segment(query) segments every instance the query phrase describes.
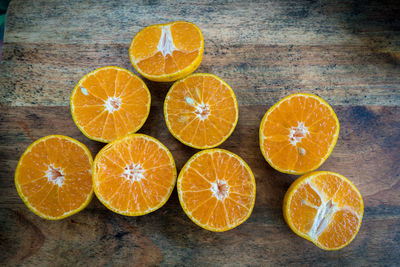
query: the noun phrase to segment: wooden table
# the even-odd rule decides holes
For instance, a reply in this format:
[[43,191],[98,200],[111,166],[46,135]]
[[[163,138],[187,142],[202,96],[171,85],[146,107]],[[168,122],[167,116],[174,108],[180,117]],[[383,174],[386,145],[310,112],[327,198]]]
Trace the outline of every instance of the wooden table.
[[[198,265],[202,266],[225,265],[399,265],[400,258],[400,6],[375,0],[367,3],[277,0],[262,3],[241,3],[246,1],[210,2],[201,0],[194,3],[184,2],[144,1],[136,4],[129,1],[61,1],[30,1],[16,0],[11,2],[7,15],[0,75],[0,249],[0,265],[109,265]],[[128,47],[135,33],[149,24],[169,22],[176,20],[194,21],[202,30],[205,38],[205,55],[198,72],[208,72],[218,75],[230,84],[236,93],[240,108],[239,122],[233,134],[221,147],[237,153],[247,161],[256,176],[257,192],[255,208],[249,220],[235,229],[224,233],[214,233],[201,229],[189,220],[179,205],[176,190],[163,208],[143,217],[126,217],[112,213],[94,199],[88,207],[78,214],[60,221],[46,221],[31,213],[16,194],[13,175],[19,157],[33,140],[49,134],[61,134],[73,137],[86,144],[95,155],[103,145],[87,139],[74,124],[70,116],[69,97],[74,86],[84,74],[101,66],[114,65],[133,70],[128,57]],[[264,161],[258,146],[258,129],[261,118],[270,106],[283,97],[296,92],[312,92],[322,97],[332,105],[341,123],[340,137],[332,155],[320,169],[338,172],[352,180],[360,190],[365,202],[365,215],[359,234],[349,246],[339,251],[327,252],[296,236],[284,222],[281,207],[284,193],[296,177],[276,172]],[[171,83],[155,83],[146,80],[153,99],[149,118],[140,132],[156,137],[171,150],[179,170],[190,156],[196,152],[175,140],[167,130],[162,113],[162,103]]]

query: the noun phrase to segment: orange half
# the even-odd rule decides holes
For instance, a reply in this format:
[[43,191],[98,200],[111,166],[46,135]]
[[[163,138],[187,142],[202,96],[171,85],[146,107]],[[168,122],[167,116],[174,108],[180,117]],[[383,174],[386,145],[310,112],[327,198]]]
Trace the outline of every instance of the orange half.
[[107,143],[139,130],[145,122],[148,116],[150,109],[151,98],[150,93],[145,83],[138,77],[131,72],[125,69],[113,66],[109,66],[94,70],[82,78],[75,87],[72,93],[70,100],[71,113],[74,121],[80,130],[90,139]]
[[130,134],[105,146],[97,155],[94,162],[94,171],[93,175],[94,191],[99,200],[108,208],[113,211],[122,215],[135,216],[143,215],[156,210],[165,204],[171,194],[176,182],[176,167],[172,156],[168,149],[160,142],[154,138],[143,134]]
[[172,135],[184,144],[199,149],[213,148],[223,143],[232,133],[238,121],[238,106],[235,95],[230,86],[217,76],[210,74],[197,73],[188,76],[174,83],[170,89],[165,99],[164,106],[164,115],[167,126]]
[[259,132],[259,140],[262,153],[269,164],[278,171],[291,174],[303,174],[316,169],[329,157],[335,145],[339,135],[339,122],[334,111],[330,105],[316,95],[299,93],[291,95],[282,99],[268,110],[262,119]]
[[346,178],[341,175],[331,172],[323,171],[309,173],[299,178],[291,185],[286,194],[284,199],[283,210],[284,218],[291,229],[298,235],[312,242],[319,247],[325,250],[337,250],[346,246],[354,239],[360,228],[364,209],[363,201],[360,193],[354,185]]
[[135,35],[131,43],[129,51],[131,63],[138,72],[149,80],[164,82],[174,81],[184,77],[194,71],[200,64],[203,56],[204,46],[204,40],[201,30],[193,23],[182,21],[178,21],[170,23],[154,25],[148,26]]
[[244,160],[235,154],[226,150],[220,149],[212,149],[208,150],[204,150],[192,156],[182,169],[178,177],[177,188],[180,202],[183,209],[189,218],[195,223],[201,227],[208,230],[218,232],[226,231],[236,227],[248,219],[252,212],[254,206],[256,193],[256,186],[254,176],[251,170]]
[[40,217],[51,220],[56,220],[64,218],[74,214],[85,208],[91,200],[93,195],[91,170],[93,160],[90,152],[86,146],[76,140],[66,136],[56,135],[50,135],[37,140],[28,147],[21,157],[18,163],[15,174],[15,184],[19,195],[30,210]]

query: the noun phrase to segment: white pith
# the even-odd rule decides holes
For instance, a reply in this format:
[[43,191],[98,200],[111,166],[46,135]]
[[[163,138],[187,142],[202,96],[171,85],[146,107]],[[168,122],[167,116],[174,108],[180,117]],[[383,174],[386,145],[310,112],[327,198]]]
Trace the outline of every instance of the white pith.
[[302,199],[302,202],[305,204],[316,209],[317,209],[317,213],[314,219],[313,224],[309,232],[307,233],[310,238],[314,240],[318,240],[318,238],[324,231],[329,225],[333,215],[338,211],[338,204],[333,201],[333,198],[328,198],[313,185],[312,182],[308,182],[308,184],[319,197],[322,203],[317,207],[308,203],[304,203]]
[[222,180],[216,180],[216,182],[215,183],[211,183],[211,190],[214,196],[219,200],[224,200],[229,194],[229,187],[226,181]]
[[317,215],[315,217],[312,227],[309,232],[308,234],[312,239],[316,240],[320,235],[328,226],[330,222],[332,217],[337,210],[337,204],[335,204],[331,199],[327,201],[322,203],[319,207],[317,211]]
[[122,177],[123,177],[131,182],[138,181],[146,177],[144,175],[145,171],[141,165],[142,164],[139,164],[131,163],[124,168],[124,172],[122,173]]
[[[300,142],[302,138],[309,134],[308,127],[307,128],[304,124],[304,122],[298,122],[298,126],[297,127],[293,127],[290,129],[289,138],[290,143],[295,146],[298,142]],[[305,155],[305,150],[304,153]]]
[[185,101],[190,105],[192,105],[195,109],[194,113],[199,119],[203,121],[203,120],[207,119],[210,113],[210,107],[209,105],[202,102],[201,103],[197,103],[190,97],[185,97]]
[[161,35],[159,42],[157,46],[158,51],[161,52],[164,57],[165,57],[168,55],[172,55],[173,51],[178,50],[175,46],[173,42],[173,39],[171,33],[170,26],[168,25],[166,26],[162,26],[162,30]]
[[104,105],[106,109],[109,113],[113,113],[115,111],[119,110],[120,107],[122,103],[121,99],[118,97],[108,97],[108,98]]
[[51,163],[48,167],[48,169],[46,172],[45,177],[47,177],[48,181],[60,187],[64,184],[65,176],[65,175],[62,169],[61,168],[57,168],[52,164]]

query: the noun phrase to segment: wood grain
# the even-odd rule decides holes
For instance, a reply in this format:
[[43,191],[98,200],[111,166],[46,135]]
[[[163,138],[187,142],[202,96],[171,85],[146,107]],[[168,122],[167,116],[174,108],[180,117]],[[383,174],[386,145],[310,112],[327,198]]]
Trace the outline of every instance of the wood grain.
[[[193,264],[198,263],[219,265],[229,262],[251,264],[307,264],[318,263],[320,259],[327,264],[376,263],[384,262],[388,264],[395,263],[399,239],[398,226],[400,222],[400,186],[399,182],[400,140],[400,108],[389,107],[333,106],[341,121],[341,135],[332,155],[320,169],[340,172],[353,181],[362,193],[366,207],[363,225],[355,241],[348,247],[340,251],[331,253],[323,252],[310,243],[295,236],[284,223],[281,210],[283,196],[295,176],[278,173],[266,164],[259,149],[257,139],[259,123],[268,106],[241,107],[238,125],[234,133],[221,147],[238,154],[248,163],[256,176],[257,194],[255,210],[248,221],[234,230],[221,234],[210,233],[195,226],[182,211],[175,190],[167,205],[153,214],[137,218],[128,218],[113,213],[104,207],[95,199],[86,210],[61,222],[48,222],[29,212],[17,195],[12,177],[18,158],[29,144],[36,138],[53,133],[61,133],[75,138],[85,143],[94,154],[101,148],[102,144],[86,139],[74,125],[67,107],[9,107],[1,109],[1,123],[8,126],[0,129],[1,167],[0,211],[2,220],[0,224],[7,244],[18,242],[3,256],[6,263],[25,263],[34,265],[51,260],[54,254],[58,255],[56,263],[64,265],[72,262],[66,255],[80,258],[81,264],[95,264],[100,257],[100,264],[118,264],[135,259],[147,264]],[[160,107],[152,107],[149,119],[140,132],[156,137],[170,149],[179,169],[196,150],[186,147],[173,138],[167,131]],[[30,233],[26,241],[18,235],[26,232]],[[208,253],[215,256],[214,262],[209,262]],[[16,250],[17,243],[21,246],[21,251]],[[21,229],[14,229],[17,222]],[[10,138],[17,143],[9,143]],[[302,248],[300,255],[298,245]]]
[[[395,266],[400,262],[400,29],[399,6],[390,2],[372,1],[262,1],[247,3],[241,1],[195,2],[144,1],[136,3],[128,1],[28,1],[16,0],[11,2],[7,15],[5,37],[0,68],[0,250],[0,266],[74,265],[128,266],[158,265],[233,266],[298,265]],[[95,156],[104,144],[88,140],[75,126],[70,115],[68,100],[73,87],[84,74],[100,66],[115,65],[132,70],[127,54],[130,41],[135,33],[147,25],[180,19],[192,21],[199,25],[205,36],[205,55],[198,72],[216,73],[233,87],[239,103],[239,122],[233,134],[221,147],[238,154],[248,163],[256,176],[257,190],[256,204],[252,216],[243,225],[224,233],[212,233],[195,226],[182,211],[175,191],[164,207],[154,213],[136,218],[117,215],[108,210],[95,199],[82,212],[61,221],[46,221],[31,213],[20,200],[14,186],[13,174],[20,156],[33,140],[49,134],[68,135],[86,144]],[[360,190],[365,202],[365,215],[358,237],[347,247],[337,252],[325,252],[295,235],[284,223],[281,208],[284,192],[297,177],[276,172],[264,161],[258,146],[258,129],[262,116],[272,104],[288,94],[301,91],[316,93],[332,104],[341,124],[339,140],[332,154],[320,169],[338,172],[353,181]],[[167,130],[162,113],[162,103],[171,83],[155,83],[146,80],[152,95],[152,105],[149,118],[140,132],[156,137],[171,150],[179,169],[197,150],[185,146],[174,139]]]
[[[245,106],[257,104],[272,104],[290,93],[303,92],[312,92],[318,94],[332,104],[345,105],[396,105],[400,103],[400,67],[391,53],[370,51],[368,47],[362,46],[349,47],[344,45],[336,46],[331,45],[323,46],[287,46],[243,45],[229,46],[213,45],[209,42],[206,46],[206,52],[202,63],[197,72],[216,73],[234,89],[240,105]],[[38,105],[53,106],[67,106],[72,89],[85,74],[101,66],[116,65],[134,71],[128,56],[129,42],[123,45],[116,44],[106,45],[101,44],[91,45],[47,44],[4,44],[2,66],[8,72],[1,72],[2,86],[0,103],[15,106],[34,106]],[[147,82],[155,90],[162,89],[167,85]],[[164,100],[160,102],[153,101],[153,105],[160,105]]]
[[71,90],[83,75],[100,66],[115,65],[133,70],[127,55],[130,42],[135,34],[146,25],[184,19],[195,22],[202,29],[205,39],[205,57],[198,71],[217,74],[227,81],[235,90],[241,105],[271,104],[287,94],[300,91],[315,92],[332,104],[350,105],[398,105],[400,101],[398,91],[400,87],[400,48],[399,19],[400,6],[374,1],[358,4],[345,1],[273,1],[262,3],[245,3],[241,1],[214,3],[200,1],[195,5],[183,1],[175,8],[173,2],[147,1],[137,4],[126,2],[101,1],[97,2],[73,1],[43,1],[13,1],[10,5],[7,16],[2,68],[8,70],[0,72],[2,83],[0,103],[19,106],[34,105],[62,106],[67,105]]

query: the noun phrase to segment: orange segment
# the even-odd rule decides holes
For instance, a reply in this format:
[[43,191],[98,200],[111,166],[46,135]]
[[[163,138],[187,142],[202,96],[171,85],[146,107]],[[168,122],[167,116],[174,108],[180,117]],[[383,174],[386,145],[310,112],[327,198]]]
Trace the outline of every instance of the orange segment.
[[18,193],[24,202],[34,213],[43,218],[53,220],[65,218],[78,212],[87,206],[91,199],[93,194],[91,169],[93,160],[90,151],[81,143],[76,140],[69,137],[58,135],[51,135],[39,139],[29,146],[19,160],[15,175],[15,183]]
[[147,27],[142,30],[136,35],[132,41],[131,46],[130,56],[135,58],[135,60],[140,61],[150,58],[155,55],[158,51],[157,47],[160,40],[162,31],[162,27],[158,25],[153,25]]
[[207,74],[192,74],[185,78],[174,83],[168,93],[164,103],[164,113],[167,126],[173,136],[186,145],[199,149],[212,148],[217,146],[224,142],[232,133],[237,123],[238,117],[238,107],[235,95],[229,85],[215,75]]
[[354,185],[346,178],[336,173],[326,172],[313,172],[305,175],[299,178],[291,185],[286,194],[284,200],[283,209],[284,217],[287,223],[294,232],[300,236],[312,242],[319,247],[326,250],[338,250],[348,245],[355,237],[359,230],[363,215],[363,201],[360,193]]
[[252,172],[248,165],[238,156],[228,151],[221,149],[212,149],[208,150],[204,150],[192,156],[182,169],[178,178],[177,188],[180,202],[183,209],[190,219],[202,228],[212,231],[220,232],[232,229],[244,222],[250,215],[253,209],[255,200],[256,188],[255,180]]
[[75,87],[71,96],[70,103],[72,116],[76,125],[89,138],[98,141],[107,143],[131,133],[138,131],[147,119],[150,109],[151,98],[147,87],[143,81],[131,72],[122,68],[112,66],[100,68],[84,76]]
[[336,143],[339,133],[339,123],[335,113],[331,107],[323,100],[317,96],[310,94],[293,94],[281,100],[269,109],[264,116],[261,122],[259,133],[260,148],[266,160],[272,167],[281,172],[292,174],[303,174],[316,169],[329,157]]
[[129,51],[131,63],[138,72],[145,77],[150,80],[163,82],[174,81],[184,77],[193,72],[200,64],[203,56],[204,46],[204,40],[201,30],[193,23],[182,21],[178,21],[166,24],[152,25],[145,28],[135,35],[131,43]]
[[168,199],[175,185],[176,179],[176,170],[174,161],[172,156],[168,149],[156,139],[146,135],[140,134],[132,134],[126,136],[111,143],[104,147],[97,155],[94,162],[94,171],[93,175],[94,191],[99,200],[108,208],[113,211],[122,215],[135,216],[143,215],[151,212],[163,206]]

